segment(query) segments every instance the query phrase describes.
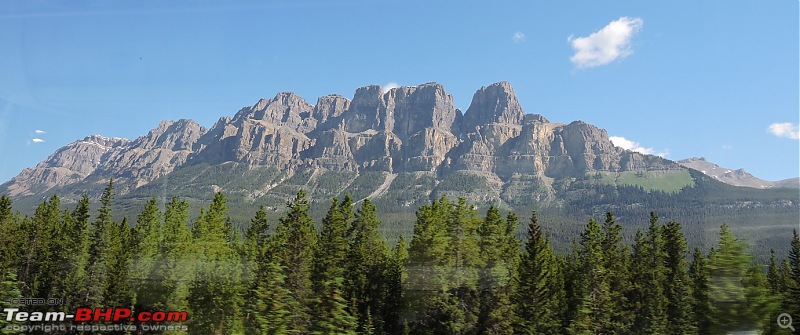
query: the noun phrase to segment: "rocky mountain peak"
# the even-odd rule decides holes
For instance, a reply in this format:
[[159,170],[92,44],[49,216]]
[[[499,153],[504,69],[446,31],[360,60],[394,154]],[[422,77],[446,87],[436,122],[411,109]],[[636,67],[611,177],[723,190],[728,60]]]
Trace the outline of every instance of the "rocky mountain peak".
[[456,112],[453,97],[445,91],[443,86],[437,83],[429,83],[417,86],[405,86],[393,89],[385,93],[384,98],[388,116],[393,118],[393,125],[392,130],[401,138],[406,138],[423,130],[430,127],[450,131],[456,118]]
[[146,135],[138,138],[133,142],[132,146],[139,148],[148,150],[157,148],[173,150],[191,150],[195,142],[208,131],[193,120],[186,119],[182,119],[177,121],[171,121],[165,120],[161,121],[158,127],[152,130]]
[[701,172],[717,180],[731,185],[758,188],[789,187],[798,187],[798,183],[790,181],[778,181],[776,182],[764,180],[756,177],[743,169],[734,169],[723,167],[717,164],[708,161],[703,157],[694,157],[677,161],[678,164]]
[[363,87],[357,89],[351,102],[350,107],[344,115],[344,129],[349,132],[355,133],[364,131],[370,129],[386,129],[386,124],[385,105],[382,98],[383,94],[382,88],[377,85],[371,85]]
[[479,175],[486,178],[498,189],[523,175],[549,178],[580,177],[591,171],[625,171],[648,168],[665,168],[666,164],[637,154],[627,153],[612,145],[605,131],[581,121],[568,124],[551,123],[541,115],[524,113],[510,84],[501,82],[478,89],[466,114],[454,108],[454,98],[438,83],[398,87],[384,92],[380,86],[372,85],[357,89],[351,101],[340,95],[321,96],[313,106],[294,93],[282,92],[269,99],[260,99],[254,105],[242,108],[232,117],[222,117],[208,131],[192,120],[162,121],[155,129],[133,141],[108,138],[96,135],[63,147],[35,168],[28,169],[5,185],[5,190],[14,194],[30,194],[84,180],[102,180],[111,176],[119,179],[121,189],[135,189],[174,171],[203,164],[215,165],[233,162],[251,168],[276,167],[290,175],[317,169],[359,174],[367,171],[394,174],[410,173],[445,179],[452,173]]
[[350,108],[350,100],[340,95],[332,94],[323,97],[319,97],[313,111],[312,117],[321,123],[325,122],[330,118],[337,118]]
[[316,125],[316,120],[310,118],[315,107],[293,92],[281,92],[271,99],[260,99],[257,103],[252,106],[244,108],[233,118],[232,122],[239,125],[248,120],[262,121],[281,126],[285,126],[304,133],[313,129]]
[[516,95],[510,83],[503,81],[487,86],[482,87],[474,95],[470,106],[464,116],[465,131],[470,131],[477,126],[493,123],[499,123],[521,125],[525,114],[516,97]]
[[127,139],[114,137],[115,138],[109,138],[98,134],[94,134],[84,138],[82,141],[88,144],[95,144],[105,148],[103,149],[109,149],[127,144],[127,143],[131,141]]

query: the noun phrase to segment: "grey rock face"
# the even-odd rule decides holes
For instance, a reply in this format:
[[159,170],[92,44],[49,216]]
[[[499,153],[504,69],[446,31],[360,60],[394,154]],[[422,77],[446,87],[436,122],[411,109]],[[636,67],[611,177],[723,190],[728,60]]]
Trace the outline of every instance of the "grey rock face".
[[524,112],[517,100],[515,92],[508,82],[501,82],[483,87],[474,94],[470,107],[464,115],[464,132],[472,132],[476,127],[493,123],[499,123],[517,125],[521,125],[524,117]]
[[329,95],[318,98],[316,106],[314,108],[312,117],[322,124],[332,118],[337,118],[350,108],[350,100],[338,95]]
[[146,184],[173,171],[177,167],[183,165],[192,152],[194,145],[207,130],[192,120],[183,120],[176,121],[162,121],[158,127],[152,130],[146,135],[138,138],[125,146],[120,146],[110,152],[104,157],[103,162],[94,173],[99,175],[130,179],[132,183],[131,187],[135,188]]
[[313,106],[292,92],[281,92],[271,99],[261,99],[254,105],[240,109],[234,116],[222,118],[207,130],[191,120],[165,121],[146,135],[132,141],[94,136],[66,145],[34,168],[26,169],[15,178],[0,187],[0,191],[13,195],[29,195],[80,181],[92,176],[117,178],[127,183],[127,189],[134,189],[188,165],[202,163],[217,164],[235,162],[251,167],[275,167],[287,171],[318,169],[353,172],[369,171],[422,174],[444,178],[454,173],[483,176],[496,190],[513,181],[518,187],[534,185],[535,180],[580,177],[591,171],[615,171],[676,168],[672,162],[656,157],[626,151],[612,145],[605,130],[579,121],[566,124],[551,123],[541,115],[524,113],[510,84],[499,82],[482,88],[476,92],[466,113],[455,109],[453,98],[442,85],[434,83],[392,89],[385,93],[377,84],[357,89],[352,101],[338,95],[322,96]]

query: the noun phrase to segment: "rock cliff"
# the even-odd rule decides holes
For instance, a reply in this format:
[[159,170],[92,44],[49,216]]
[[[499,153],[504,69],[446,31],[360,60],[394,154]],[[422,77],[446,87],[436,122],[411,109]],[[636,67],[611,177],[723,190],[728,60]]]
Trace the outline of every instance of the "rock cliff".
[[565,124],[553,123],[539,114],[525,114],[509,82],[500,82],[477,89],[466,112],[455,109],[453,97],[438,83],[399,87],[384,91],[377,84],[356,89],[352,100],[336,95],[322,96],[312,105],[292,92],[282,92],[269,99],[260,99],[254,105],[242,108],[231,117],[223,117],[207,130],[191,120],[164,121],[146,135],[132,141],[91,136],[63,147],[35,167],[27,169],[0,187],[0,192],[12,195],[30,195],[87,180],[104,180],[112,177],[122,181],[123,192],[138,188],[175,171],[201,164],[216,165],[232,162],[249,168],[275,167],[289,175],[311,171],[336,171],[358,175],[364,172],[374,171],[390,175],[384,180],[390,184],[397,173],[434,178],[434,185],[452,176],[467,175],[478,176],[499,194],[510,183],[526,175],[531,180],[553,180],[582,177],[596,171],[613,172],[679,168],[676,164],[658,157],[638,154],[613,146],[604,130],[581,121]]

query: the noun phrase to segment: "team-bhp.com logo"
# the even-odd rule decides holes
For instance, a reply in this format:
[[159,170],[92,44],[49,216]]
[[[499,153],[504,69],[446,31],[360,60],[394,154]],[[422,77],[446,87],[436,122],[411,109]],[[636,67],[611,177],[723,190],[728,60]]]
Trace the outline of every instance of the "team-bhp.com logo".
[[[121,307],[113,308],[90,308],[82,307],[76,309],[74,313],[68,314],[64,312],[29,312],[21,311],[17,308],[3,308],[6,322],[13,322],[19,324],[5,326],[8,330],[28,332],[35,331],[42,331],[47,332],[59,330],[64,331],[135,331],[139,330],[148,331],[173,330],[183,331],[187,330],[185,325],[163,324],[158,323],[179,323],[188,321],[188,314],[184,311],[143,311],[135,312],[130,308]],[[70,322],[70,324],[50,324],[55,322]]]

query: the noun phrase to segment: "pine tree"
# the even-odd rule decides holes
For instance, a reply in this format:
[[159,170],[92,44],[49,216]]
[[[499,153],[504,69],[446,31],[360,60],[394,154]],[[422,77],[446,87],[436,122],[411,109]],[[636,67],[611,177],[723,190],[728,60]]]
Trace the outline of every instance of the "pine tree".
[[413,237],[410,243],[408,263],[406,269],[408,280],[405,292],[410,305],[409,310],[416,312],[410,328],[414,333],[431,333],[434,323],[439,320],[438,305],[444,300],[452,282],[448,280],[449,276],[449,252],[456,248],[451,248],[451,241],[447,231],[451,213],[451,206],[443,196],[444,205],[438,199],[433,201],[430,205],[424,205],[417,209],[413,232]]
[[62,295],[60,291],[63,287],[55,285],[64,262],[60,259],[64,254],[64,250],[62,231],[62,218],[60,210],[60,199],[54,195],[47,201],[40,204],[36,210],[31,225],[27,227],[29,243],[24,256],[24,269],[20,279],[27,284],[23,288],[23,294],[27,296],[47,298]]
[[[377,232],[381,221],[377,218],[375,206],[366,198],[357,213],[353,224],[346,277],[346,289],[348,300],[356,302],[357,311],[354,311],[359,321],[361,328],[368,323],[380,330],[384,329],[382,317],[386,311],[385,306],[388,284],[386,276],[386,265],[389,259],[389,251],[384,238]],[[367,319],[367,311],[371,312],[372,319]]]
[[770,261],[768,267],[767,274],[767,278],[771,294],[775,295],[782,294],[786,288],[781,276],[780,269],[776,259],[775,249],[770,249]]
[[581,237],[581,245],[578,262],[582,273],[580,277],[581,281],[579,285],[582,289],[578,297],[579,301],[575,311],[575,315],[568,329],[570,334],[604,334],[610,327],[610,315],[607,310],[610,300],[607,271],[604,266],[603,237],[601,225],[592,217]]
[[[800,237],[797,230],[794,230],[789,255],[789,265],[787,268],[790,272],[790,277],[786,280],[788,288],[788,293],[784,303],[784,308],[793,316],[800,319]],[[800,334],[800,327],[795,326],[794,335]]]
[[130,229],[126,218],[123,218],[122,222],[112,227],[111,243],[108,249],[108,262],[106,287],[103,302],[106,305],[131,307],[133,303],[134,297],[133,289],[130,284],[130,276],[131,256],[130,242],[131,238]]
[[531,216],[527,233],[528,237],[515,278],[516,284],[513,298],[514,313],[517,321],[514,326],[516,334],[536,335],[541,334],[557,334],[561,331],[562,309],[561,303],[565,298],[563,283],[559,278],[561,274],[558,268],[558,261],[545,234],[538,223],[538,219],[534,210]]
[[688,265],[686,259],[688,251],[683,233],[680,224],[671,220],[662,230],[664,262],[665,262],[664,293],[667,303],[667,325],[666,334],[677,335],[696,333],[692,308],[691,293],[691,281],[687,272]]
[[403,331],[403,326],[406,322],[403,319],[403,314],[407,307],[404,295],[404,284],[407,279],[407,275],[405,271],[405,265],[408,260],[408,252],[404,237],[400,236],[393,250],[385,271],[386,283],[386,291],[385,312],[383,318],[388,334],[399,334]]
[[114,188],[113,179],[110,179],[101,197],[101,206],[98,211],[98,215],[90,230],[92,236],[89,247],[89,254],[87,270],[86,297],[82,300],[90,307],[99,307],[104,305],[107,294],[110,262],[112,262],[111,257],[111,251],[114,241],[114,232],[117,226],[113,221],[112,214],[112,204],[114,196]]
[[0,196],[0,223],[4,222],[5,221],[11,217],[12,213],[12,202],[11,198],[5,195],[1,195],[3,196]]
[[156,198],[151,198],[146,204],[144,209],[138,216],[136,225],[131,236],[132,260],[131,282],[136,295],[137,308],[141,310],[152,310],[163,308],[160,304],[161,297],[155,287],[163,278],[154,271],[159,254],[159,249],[162,243],[163,235],[162,213],[160,212]]
[[158,306],[164,306],[164,310],[172,310],[185,311],[189,309],[188,299],[189,291],[189,284],[194,278],[194,269],[196,261],[193,251],[193,243],[188,224],[189,215],[188,211],[189,203],[174,196],[166,206],[163,225],[164,237],[160,243],[157,261],[152,273],[147,277],[152,278],[161,278],[153,287],[153,296],[160,297],[153,305]]
[[751,271],[752,257],[747,251],[747,246],[746,242],[734,236],[727,225],[722,225],[720,232],[719,247],[710,259],[709,266],[710,279],[709,284],[709,296],[711,300],[711,309],[712,331],[719,332],[750,329],[755,326],[765,324],[765,316],[771,307],[771,299],[766,293],[767,280],[759,270]]
[[[7,308],[20,308],[19,305],[11,303],[12,299],[17,299],[22,297],[20,287],[23,283],[18,280],[14,270],[8,269],[0,275],[0,310],[3,310]],[[10,326],[19,325],[16,321],[10,321],[5,318],[0,318],[0,334],[13,334],[18,333],[6,327]]]
[[350,248],[349,233],[353,233],[350,229],[349,224],[346,220],[345,215],[337,199],[333,198],[329,209],[322,221],[322,231],[319,240],[319,247],[316,251],[313,279],[316,288],[315,291],[322,289],[325,283],[343,277],[345,269],[347,257]]
[[[449,250],[445,256],[445,262],[449,286],[456,288],[463,287],[469,289],[476,289],[478,274],[477,269],[484,265],[481,259],[480,238],[478,231],[483,221],[478,215],[476,209],[467,203],[464,198],[459,198],[456,204],[450,204],[444,195],[439,201],[439,210],[442,216],[446,216],[446,233],[449,243]],[[508,253],[505,257],[512,257]],[[513,251],[509,249],[506,253]]]
[[296,317],[291,311],[299,310],[298,303],[287,288],[283,269],[277,261],[275,260],[260,265],[255,285],[251,292],[252,297],[248,305],[248,312],[245,334],[261,335],[266,334],[275,335],[295,333],[292,319]]
[[637,231],[631,264],[632,282],[633,286],[631,300],[634,304],[635,316],[633,325],[631,329],[635,334],[665,334],[667,317],[665,308],[667,304],[662,285],[665,280],[663,242],[657,214],[650,212],[650,226],[646,235],[642,234],[641,231]]
[[250,224],[245,231],[242,254],[243,260],[243,283],[249,289],[253,289],[258,280],[256,277],[260,272],[262,267],[269,263],[273,258],[269,251],[270,235],[270,228],[265,207],[261,205],[252,219]]
[[509,250],[508,223],[503,220],[498,209],[491,205],[479,230],[480,238],[480,255],[484,266],[480,274],[478,290],[480,299],[480,309],[478,323],[478,332],[494,334],[509,334],[513,332],[512,321],[509,316],[513,315],[511,305],[510,279],[513,272],[512,261],[505,258]]
[[604,253],[603,258],[606,271],[609,288],[609,294],[610,304],[607,308],[610,318],[610,322],[608,331],[612,333],[625,333],[633,319],[628,298],[630,291],[630,279],[629,272],[630,252],[627,246],[623,243],[621,231],[622,227],[615,219],[613,213],[607,211],[603,227],[604,235],[602,245]]
[[314,252],[317,247],[317,233],[314,228],[314,223],[308,213],[310,205],[304,191],[300,190],[292,201],[287,203],[288,211],[280,220],[274,238],[274,246],[277,259],[284,272],[286,287],[291,294],[291,298],[298,304],[289,305],[288,312],[292,317],[288,329],[298,332],[307,332],[311,324],[311,310],[314,304],[311,276],[314,259]]
[[[559,258],[560,267],[563,278],[563,282],[565,295],[564,300],[564,313],[562,319],[562,328],[565,334],[571,334],[565,330],[569,330],[573,322],[577,319],[584,302],[584,288],[583,281],[584,277],[579,244],[574,238],[568,253]],[[576,326],[571,328],[577,329]]]
[[26,224],[27,216],[25,219],[21,218],[19,213],[12,213],[11,203],[11,199],[5,196],[0,196],[0,255],[4,255],[0,260],[0,273],[4,273],[6,270],[15,269],[21,269],[23,257],[24,253],[28,250],[29,241],[27,233],[28,224]]
[[746,293],[749,314],[753,317],[753,323],[764,332],[762,334],[780,334],[782,332],[776,321],[776,316],[781,313],[780,309],[781,297],[770,293],[770,285],[767,277],[760,269],[758,264],[752,263],[748,270],[745,279]]
[[196,222],[193,229],[195,247],[195,254],[198,262],[195,277],[190,284],[188,302],[193,313],[192,324],[193,333],[204,334],[216,334],[223,329],[228,333],[236,333],[241,331],[241,313],[243,288],[241,284],[241,260],[237,251],[231,243],[230,236],[230,227],[226,224],[227,212],[226,198],[220,193],[216,193],[207,213],[201,210],[201,216]]
[[347,304],[341,293],[342,281],[342,277],[337,277],[333,281],[329,281],[323,284],[323,289],[320,293],[317,304],[314,309],[315,315],[311,330],[312,334],[326,335],[331,334],[355,335],[358,323],[356,318],[347,311]]
[[709,272],[707,260],[699,248],[695,248],[693,255],[693,261],[690,267],[689,274],[692,287],[692,307],[696,328],[699,334],[710,334],[711,330],[711,318],[710,320],[711,301],[709,295]]
[[84,300],[86,296],[87,267],[89,259],[90,217],[90,201],[87,194],[83,194],[75,208],[72,212],[69,226],[66,229],[67,248],[65,252],[68,256],[64,277],[64,286],[66,290],[64,297],[73,306],[64,306],[65,311],[81,306],[86,306],[87,302]]
[[[514,212],[509,212],[506,217],[505,221],[506,225],[504,235],[504,253],[503,258],[507,264],[508,274],[509,278],[513,278],[519,264],[521,255],[521,249],[520,240],[516,237],[517,230],[520,224],[518,215]],[[514,286],[514,281],[510,280],[510,285]]]

